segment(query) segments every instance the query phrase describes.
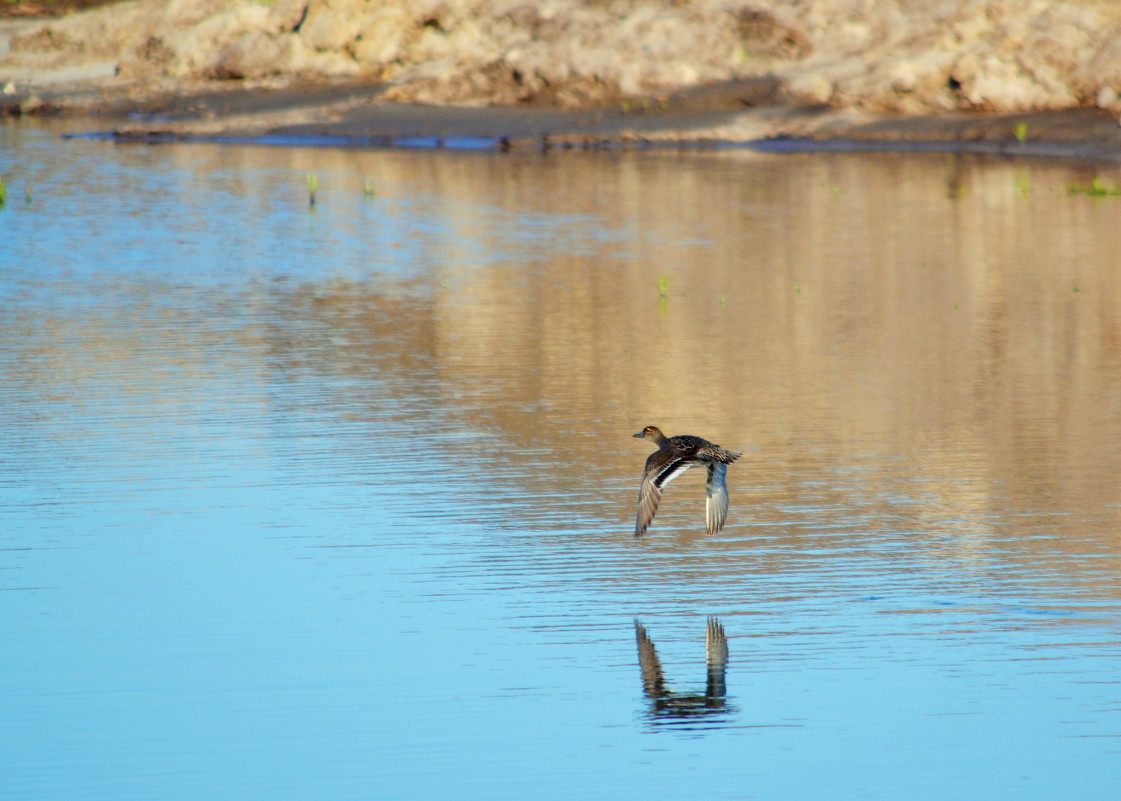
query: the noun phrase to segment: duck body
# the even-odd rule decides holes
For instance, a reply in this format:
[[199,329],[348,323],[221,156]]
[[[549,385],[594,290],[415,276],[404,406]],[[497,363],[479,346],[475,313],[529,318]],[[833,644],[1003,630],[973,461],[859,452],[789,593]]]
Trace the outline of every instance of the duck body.
[[656,514],[664,488],[673,479],[692,468],[706,467],[708,475],[706,486],[706,526],[709,534],[719,532],[724,525],[729,504],[729,497],[725,478],[727,466],[737,460],[743,453],[727,450],[700,437],[689,435],[666,437],[657,426],[647,426],[633,437],[646,439],[656,444],[659,448],[647,458],[640,490],[635,532],[636,537],[644,534]]

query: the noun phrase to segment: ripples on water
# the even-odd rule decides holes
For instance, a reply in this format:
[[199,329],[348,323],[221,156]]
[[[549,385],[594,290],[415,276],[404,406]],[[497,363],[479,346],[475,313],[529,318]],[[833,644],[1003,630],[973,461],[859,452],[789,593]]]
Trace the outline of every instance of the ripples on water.
[[[1117,205],[1065,194],[1087,167],[936,157],[735,154],[534,156],[205,146],[126,147],[57,139],[54,130],[7,126],[0,163],[9,190],[0,255],[0,567],[5,785],[12,798],[456,798],[710,795],[719,798],[1116,798],[1121,730],[1118,617],[1119,309]],[[647,538],[631,538],[637,480],[648,446],[628,436],[649,422],[748,451],[729,473],[733,511],[721,535],[704,535],[702,481],[689,475],[674,484]],[[709,615],[724,625],[729,656],[723,668],[705,638]],[[304,174],[318,173],[320,202],[308,209]]]

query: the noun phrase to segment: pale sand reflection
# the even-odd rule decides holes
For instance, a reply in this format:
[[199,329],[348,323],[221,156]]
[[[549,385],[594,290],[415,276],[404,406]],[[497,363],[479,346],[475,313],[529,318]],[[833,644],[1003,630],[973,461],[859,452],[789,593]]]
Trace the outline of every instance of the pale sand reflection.
[[[264,275],[241,286],[178,291],[177,304],[211,304],[213,317],[235,315],[245,323],[232,328],[183,330],[172,316],[142,343],[126,323],[148,312],[163,314],[160,284],[129,287],[103,319],[26,321],[43,353],[35,381],[63,374],[75,398],[89,398],[82,381],[99,385],[94,394],[116,397],[114,362],[150,361],[145,374],[214,382],[213,357],[253,361],[263,404],[277,376],[321,374],[379,381],[378,392],[346,397],[345,415],[385,423],[387,397],[400,415],[446,414],[434,428],[476,432],[503,445],[503,466],[485,477],[532,495],[576,498],[562,513],[536,522],[556,526],[575,513],[625,531],[642,458],[628,434],[649,419],[675,430],[691,430],[748,454],[733,484],[729,529],[790,524],[791,516],[838,528],[837,538],[888,519],[897,529],[946,530],[960,558],[983,546],[1010,513],[1094,520],[1040,547],[1119,553],[1121,434],[1121,235],[1114,205],[1066,195],[1066,184],[1084,178],[1075,167],[944,157],[707,154],[676,156],[598,154],[552,158],[215,148],[209,151],[169,150],[203,174],[238,174],[254,167],[294,174],[283,190],[299,196],[307,169],[321,175],[319,210],[300,225],[348,231],[367,243],[364,260],[276,283]],[[292,223],[273,214],[278,190],[231,179],[226,189],[260,205],[260,229],[244,233],[266,239]],[[375,177],[379,196],[358,217],[341,214],[358,195],[363,174]],[[692,521],[699,514],[679,487],[665,510]],[[130,388],[147,399],[159,388],[147,380]]]
[[[523,265],[447,265],[442,273],[458,290],[438,295],[435,313],[436,342],[451,381],[497,384],[518,405],[547,401],[561,413],[563,438],[590,426],[598,442],[640,418],[679,421],[731,446],[751,445],[771,476],[795,473],[806,441],[824,449],[907,456],[938,489],[939,503],[955,506],[948,514],[982,524],[1002,497],[1034,505],[1117,510],[1118,421],[1121,389],[1119,235],[1106,207],[1063,195],[1063,179],[1051,172],[1027,198],[1015,190],[1014,166],[888,158],[804,159],[801,164],[708,162],[682,180],[677,172],[619,170],[617,229],[644,232],[629,241],[627,258],[613,242],[594,255],[548,258],[528,272]],[[503,417],[503,408],[485,412],[508,436],[530,435],[535,423]],[[657,281],[669,278],[669,302],[659,311]],[[949,198],[940,186],[949,176],[959,189]],[[602,457],[634,458],[612,445]],[[968,479],[981,479],[986,486],[961,488]],[[604,190],[595,180],[584,195]]]

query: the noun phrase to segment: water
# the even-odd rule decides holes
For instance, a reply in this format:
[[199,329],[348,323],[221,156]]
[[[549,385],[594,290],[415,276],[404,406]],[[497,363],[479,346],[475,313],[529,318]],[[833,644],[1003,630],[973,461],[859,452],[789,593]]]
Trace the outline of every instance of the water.
[[[247,798],[397,799],[616,798],[1114,799],[1121,790],[1121,486],[1121,239],[1117,201],[1067,194],[1070,184],[1119,180],[1115,166],[925,155],[696,153],[514,154],[203,145],[130,146],[58,138],[59,129],[17,124],[0,132],[0,168],[9,188],[0,228],[0,762],[6,799]],[[733,506],[722,534],[705,535],[701,476],[675,481],[646,538],[631,536],[639,473],[650,446],[629,436],[649,423],[747,451],[728,472]],[[729,657],[706,665],[706,619],[723,623]],[[665,692],[639,657],[638,631],[656,652]],[[309,209],[305,173],[319,177],[318,204]]]

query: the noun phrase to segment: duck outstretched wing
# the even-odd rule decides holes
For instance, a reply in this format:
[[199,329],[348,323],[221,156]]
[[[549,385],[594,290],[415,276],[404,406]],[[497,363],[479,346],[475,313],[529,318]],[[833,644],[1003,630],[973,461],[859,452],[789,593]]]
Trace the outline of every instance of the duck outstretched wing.
[[695,463],[679,458],[666,458],[667,452],[661,450],[649,456],[640,489],[636,521],[635,536],[642,536],[650,525],[658,509],[664,488],[667,484],[682,473],[693,467]]
[[727,469],[726,463],[718,462],[707,462],[708,477],[706,487],[706,523],[708,534],[718,533],[724,526],[729,506],[729,496],[725,478]]

